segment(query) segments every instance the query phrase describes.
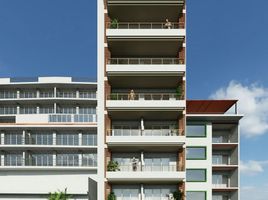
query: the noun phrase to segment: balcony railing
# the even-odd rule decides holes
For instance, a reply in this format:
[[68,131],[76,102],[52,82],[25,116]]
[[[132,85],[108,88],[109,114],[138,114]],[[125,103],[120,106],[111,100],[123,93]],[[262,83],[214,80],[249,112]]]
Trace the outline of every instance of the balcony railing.
[[138,165],[134,165],[130,163],[131,164],[127,164],[121,165],[119,163],[119,170],[117,171],[132,172],[139,172],[144,171],[148,172],[161,171],[177,171],[177,165],[175,164],[152,164],[147,164],[143,165],[139,164]]
[[66,122],[70,123],[72,122],[79,123],[96,122],[97,122],[97,115],[93,114],[87,114],[83,115],[75,114],[52,114],[54,115],[49,115],[49,122]]
[[113,93],[109,95],[107,95],[107,100],[139,100],[158,101],[175,100],[181,100],[183,99],[183,95],[181,95],[174,93],[137,93],[133,94],[129,93]]
[[107,64],[116,65],[171,65],[184,64],[184,59],[174,58],[109,58]]
[[184,22],[147,22],[122,22],[118,23],[108,22],[107,24],[107,28],[110,29],[184,29],[185,27]]
[[110,129],[108,130],[107,131],[107,135],[110,136],[175,136],[184,135],[184,130],[182,129],[147,129],[143,130],[139,129]]

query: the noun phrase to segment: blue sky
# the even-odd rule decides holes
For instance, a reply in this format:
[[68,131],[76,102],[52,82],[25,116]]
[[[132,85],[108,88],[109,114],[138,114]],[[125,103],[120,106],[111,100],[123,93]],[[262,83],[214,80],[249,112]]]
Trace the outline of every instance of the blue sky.
[[[216,96],[222,98],[237,98],[244,102],[241,106],[241,111],[252,117],[242,124],[244,131],[241,142],[241,158],[243,162],[242,184],[243,200],[249,199],[251,194],[259,191],[254,186],[267,188],[268,182],[267,168],[268,136],[268,105],[264,102],[268,101],[268,81],[267,77],[268,67],[268,28],[268,0],[253,1],[247,0],[224,0],[220,1],[210,0],[188,0],[187,9],[187,70],[188,98],[201,99],[210,97],[220,91],[221,95]],[[85,77],[96,77],[96,0],[0,0],[0,77],[22,77],[55,75]],[[262,130],[255,129],[249,131],[250,128],[258,125],[264,126]],[[243,98],[243,94],[248,94],[252,101],[248,102]],[[267,199],[264,195],[259,200]]]

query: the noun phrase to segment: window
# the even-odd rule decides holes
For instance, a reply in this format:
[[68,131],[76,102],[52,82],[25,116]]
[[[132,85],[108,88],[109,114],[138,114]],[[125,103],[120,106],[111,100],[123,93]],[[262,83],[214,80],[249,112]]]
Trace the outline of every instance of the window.
[[36,114],[37,112],[37,108],[34,106],[23,106],[25,107],[21,107],[20,110],[20,114]]
[[217,165],[228,165],[229,161],[228,162],[229,158],[227,155],[218,154],[214,154],[212,157],[212,164]]
[[22,166],[22,162],[23,158],[22,154],[19,154],[14,153],[10,154],[6,154],[5,157],[5,165],[8,166]]
[[96,108],[90,107],[80,107],[79,110],[79,114],[96,114]]
[[216,195],[213,194],[212,199],[213,200],[229,200],[229,196],[227,195],[222,194]]
[[9,145],[15,144],[17,145],[22,144],[22,134],[20,133],[7,133],[9,134],[5,134],[5,144],[11,144]]
[[190,124],[190,125],[188,124],[186,128],[186,136],[189,137],[206,137],[206,126],[204,125]]
[[206,200],[206,192],[204,191],[188,191],[187,193],[186,191],[186,196],[187,200]]
[[144,164],[145,162],[144,170],[147,171],[176,171],[177,165],[177,156],[176,154],[168,153],[152,153],[148,154],[145,154],[144,157]]
[[95,167],[97,166],[97,154],[95,153],[92,153],[88,154],[82,154],[82,166],[86,166]]
[[227,187],[228,185],[228,179],[229,179],[228,175],[224,174],[213,174],[212,177],[212,183],[214,186],[215,187]]
[[186,159],[189,160],[206,160],[206,147],[187,147],[186,152]]
[[114,185],[113,187],[113,191],[115,195],[117,200],[139,200],[140,187],[137,185]]
[[177,187],[174,185],[146,185],[145,184],[144,189],[145,200],[158,200],[167,199],[167,198],[169,195],[170,194],[177,190]]
[[31,144],[44,145],[52,145],[53,143],[53,137],[52,133],[34,133],[30,134],[27,134],[26,141],[27,144]]
[[30,156],[29,165],[32,166],[52,166],[53,164],[53,155],[51,154],[33,154]]
[[97,134],[83,133],[82,136],[82,145],[89,146],[96,146],[97,144]]
[[56,139],[57,137],[56,144],[59,145],[78,145],[79,141],[78,143],[78,134],[66,133],[68,134],[59,134],[61,133],[57,134]]
[[77,154],[57,154],[57,166],[78,166],[79,164],[79,155]]
[[206,169],[187,169],[186,172],[186,181],[189,182],[206,182]]

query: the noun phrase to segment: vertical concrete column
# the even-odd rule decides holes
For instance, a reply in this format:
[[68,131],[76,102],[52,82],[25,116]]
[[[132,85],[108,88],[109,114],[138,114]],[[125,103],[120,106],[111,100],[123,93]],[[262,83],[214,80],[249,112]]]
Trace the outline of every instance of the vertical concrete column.
[[57,89],[58,88],[54,87],[54,98],[58,97],[57,96]]
[[78,159],[78,164],[81,168],[82,164],[82,152],[80,151],[78,155],[79,156]]
[[27,152],[23,151],[22,156],[22,166],[25,166],[26,164],[26,153]]
[[20,107],[21,106],[17,105],[17,114],[20,114]]
[[79,106],[76,106],[76,114],[79,114]]
[[5,164],[5,158],[3,150],[2,153],[0,150],[0,155],[1,161],[0,159],[1,166],[4,166]]
[[56,166],[57,164],[56,159],[57,155],[56,157],[56,151],[53,151],[53,166]]
[[79,132],[78,135],[78,145],[81,146],[82,146],[82,132]]
[[21,98],[20,97],[20,90],[17,90],[17,99]]
[[76,98],[79,98],[79,90],[77,88],[76,93]]
[[5,143],[5,133],[3,132],[1,132],[1,136],[0,141],[1,141],[1,145],[4,145]]
[[141,155],[141,169],[143,172],[144,164],[145,164],[144,161],[144,152],[142,150]]
[[145,119],[141,118],[141,135],[143,135],[144,131],[144,120]]
[[58,113],[57,112],[57,103],[54,103],[54,114]]
[[40,109],[39,104],[36,108],[36,113],[39,114],[40,114]]
[[40,98],[40,90],[38,88],[36,92],[36,97],[39,98]]
[[140,189],[141,193],[139,198],[140,200],[144,200],[145,199],[144,196],[144,186],[145,185],[141,184]]
[[52,139],[53,143],[53,145],[56,145],[57,143],[56,133],[57,132],[53,131]]
[[24,129],[22,132],[22,145],[25,145],[26,133],[26,131]]

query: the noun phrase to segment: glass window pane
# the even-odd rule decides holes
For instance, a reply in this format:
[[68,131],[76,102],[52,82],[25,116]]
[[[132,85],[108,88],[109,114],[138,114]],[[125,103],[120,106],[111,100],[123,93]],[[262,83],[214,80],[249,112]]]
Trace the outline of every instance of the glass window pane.
[[187,200],[206,200],[206,192],[202,191],[198,192],[199,191],[192,192],[188,191],[190,192],[186,192],[186,194]]
[[206,180],[206,169],[187,169],[186,172],[186,180],[189,182],[205,182]]
[[191,159],[206,159],[206,147],[188,147],[186,151],[186,158],[190,160]]
[[186,128],[186,136],[189,137],[206,137],[206,126],[204,125],[190,125],[188,124]]

